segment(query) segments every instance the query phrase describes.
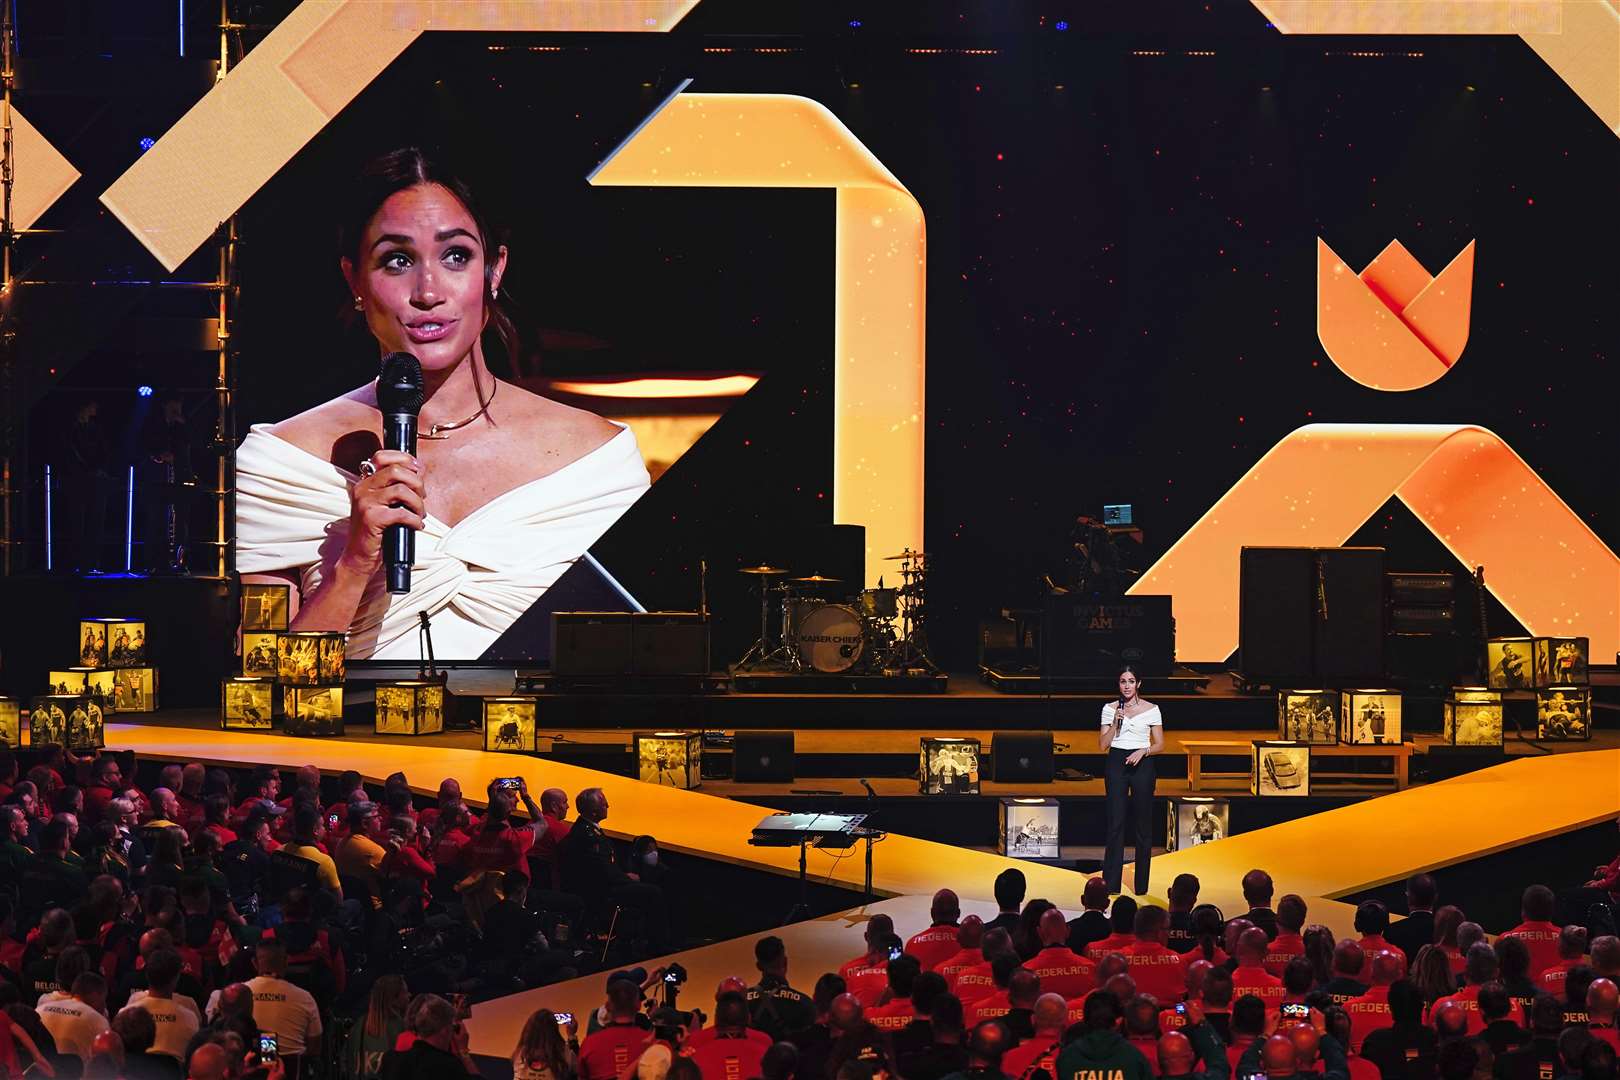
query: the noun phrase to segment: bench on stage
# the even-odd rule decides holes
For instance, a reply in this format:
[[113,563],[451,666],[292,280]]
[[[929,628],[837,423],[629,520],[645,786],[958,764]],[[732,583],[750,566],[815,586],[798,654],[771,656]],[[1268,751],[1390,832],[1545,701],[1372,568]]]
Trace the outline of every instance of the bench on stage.
[[[1329,772],[1312,767],[1312,783],[1323,781],[1333,784],[1389,785],[1395,790],[1404,790],[1408,787],[1409,765],[1413,747],[1411,743],[1359,745],[1345,744],[1312,744],[1309,749],[1314,759],[1328,757],[1390,759],[1389,772]],[[1189,791],[1212,790],[1206,786],[1211,782],[1221,785],[1241,784],[1246,787],[1250,780],[1250,772],[1214,771],[1204,769],[1202,760],[1205,756],[1254,758],[1254,742],[1218,740],[1183,740],[1181,745],[1187,757],[1187,771]]]

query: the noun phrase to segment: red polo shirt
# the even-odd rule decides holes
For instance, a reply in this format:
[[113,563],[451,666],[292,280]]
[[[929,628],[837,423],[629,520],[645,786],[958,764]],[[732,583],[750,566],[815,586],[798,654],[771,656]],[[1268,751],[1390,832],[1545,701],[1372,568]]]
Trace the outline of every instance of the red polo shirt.
[[998,990],[964,1008],[964,1025],[969,1031],[979,1023],[989,1020],[999,1019],[1011,1010],[1008,990]]
[[[690,1056],[698,1050],[720,1037],[719,1029],[712,1025],[692,1033],[684,1042],[682,1046],[683,1056]],[[763,1050],[768,1050],[773,1044],[771,1037],[764,1032],[753,1028],[745,1028],[742,1038],[759,1043]]]
[[[1453,995],[1436,1000],[1424,1013],[1424,1024],[1432,1025],[1434,1014],[1442,1007],[1449,1003],[1458,1005],[1466,1011],[1468,1020],[1467,1035],[1472,1036],[1477,1035],[1484,1030],[1485,1024],[1478,1006],[1479,985],[1469,985]],[[1525,1027],[1525,1017],[1522,1009],[1516,1000],[1511,1002],[1511,1008],[1508,1018]]]
[[1269,1013],[1277,1011],[1286,993],[1280,979],[1267,973],[1262,966],[1239,966],[1233,971],[1233,1001],[1247,993],[1259,997],[1265,1004]]
[[1139,941],[1125,952],[1129,973],[1135,982],[1139,993],[1151,995],[1161,1005],[1169,1005],[1181,1000],[1185,993],[1186,979],[1186,956],[1157,942]]
[[600,1029],[586,1038],[580,1048],[578,1064],[580,1080],[616,1080],[651,1037],[651,1032],[632,1023],[614,1023]]
[[948,988],[952,985],[957,974],[962,971],[982,965],[986,962],[981,949],[963,949],[952,956],[936,964],[933,970],[945,978]]
[[1099,962],[1109,954],[1115,952],[1124,953],[1132,946],[1136,944],[1136,938],[1134,934],[1122,934],[1114,933],[1103,939],[1091,943],[1086,946],[1085,953],[1086,957],[1094,962]]
[[1264,963],[1264,967],[1270,974],[1281,977],[1287,965],[1294,957],[1303,955],[1305,948],[1302,935],[1280,930],[1277,936],[1269,945]]
[[1404,951],[1399,947],[1389,942],[1381,935],[1365,935],[1358,943],[1363,952],[1366,963],[1364,970],[1369,973],[1373,959],[1377,952],[1386,951],[1393,953],[1401,958],[1403,970],[1409,967],[1408,960]]
[[99,785],[86,788],[84,794],[85,824],[89,825],[97,822],[105,815],[109,802],[118,795],[113,789]]
[[905,952],[918,960],[923,970],[932,970],[937,963],[953,956],[959,951],[957,936],[959,929],[955,924],[936,924],[914,935],[905,944]]
[[879,1029],[891,1032],[900,1030],[917,1017],[911,999],[896,999],[888,1004],[864,1011],[864,1019]]
[[874,962],[865,954],[841,965],[838,974],[845,980],[847,992],[853,995],[867,1008],[874,1007],[887,985],[886,958]]
[[1344,1006],[1351,1019],[1351,1051],[1358,1052],[1367,1036],[1372,1032],[1393,1026],[1393,1019],[1388,1000],[1389,986],[1373,986],[1362,996],[1350,999]]
[[996,989],[990,963],[986,962],[977,966],[959,971],[951,982],[952,992],[966,1005],[984,998],[994,993]]
[[1533,980],[1539,973],[1559,963],[1558,943],[1560,928],[1547,921],[1527,921],[1504,933],[1501,937],[1517,937],[1527,946],[1531,959],[1529,975]]
[[704,1080],[746,1080],[759,1076],[762,1059],[769,1048],[752,1039],[744,1037],[716,1037],[691,1054],[691,1059],[699,1068]]
[[1051,1077],[1057,1077],[1056,1059],[1063,1047],[1063,1029],[1053,1030],[1038,1030],[1033,1037],[1022,1042],[1003,1057],[1000,1067],[1002,1073],[1007,1077],[1018,1078],[1035,1069],[1043,1070]]
[[1041,993],[1056,993],[1066,998],[1083,997],[1096,987],[1095,971],[1097,966],[1085,957],[1073,952],[1063,944],[1047,945],[1022,966],[1039,976]]
[[[531,853],[533,857],[550,864],[555,864],[558,847],[573,827],[573,822],[568,820],[559,820],[543,813],[541,823],[536,823],[536,839]],[[542,822],[545,830],[539,828]]]
[[1566,993],[1565,987],[1569,970],[1578,965],[1590,964],[1590,957],[1582,957],[1574,960],[1561,960],[1542,972],[1532,980],[1538,990],[1548,992],[1563,1000]]
[[534,830],[527,826],[515,828],[509,825],[504,828],[492,831],[486,828],[475,835],[462,849],[462,863],[469,872],[481,870],[499,870],[515,873],[527,879],[529,874],[526,857],[535,840]]

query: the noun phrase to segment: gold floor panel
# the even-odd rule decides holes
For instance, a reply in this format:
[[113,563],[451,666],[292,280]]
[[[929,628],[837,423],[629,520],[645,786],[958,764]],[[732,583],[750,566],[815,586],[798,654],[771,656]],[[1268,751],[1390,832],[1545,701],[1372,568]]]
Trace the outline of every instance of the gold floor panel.
[[[1620,750],[1595,750],[1523,759],[1439,783],[1410,788],[1156,859],[1152,884],[1160,892],[1178,872],[1197,873],[1203,884],[1202,898],[1230,911],[1241,910],[1240,878],[1254,866],[1271,870],[1280,892],[1298,892],[1311,904],[1311,918],[1348,933],[1353,910],[1331,898],[1595,823],[1620,813]],[[494,777],[522,773],[534,790],[557,785],[572,793],[590,785],[605,788],[612,810],[605,829],[620,838],[651,832],[669,849],[790,875],[797,874],[797,849],[754,848],[746,842],[761,813],[758,807],[547,761],[468,750],[338,739],[324,740],[143,725],[108,724],[108,745],[131,748],[143,756],[235,764],[270,762],[289,768],[310,763],[330,772],[354,768],[374,782],[402,769],[418,791],[429,795],[447,774],[458,778],[469,795],[480,794]],[[989,900],[995,874],[1017,864],[1029,878],[1029,897],[1045,896],[1067,911],[1077,909],[1082,877],[1074,872],[903,836],[891,836],[875,849],[875,890],[895,899],[897,925],[907,935],[926,925],[927,896],[942,885],[955,888],[965,899]],[[524,1016],[541,1002],[580,1013],[601,1003],[601,978],[594,977],[480,1005],[473,1026],[476,1052],[503,1055],[511,1049]],[[849,911],[785,931],[798,981],[808,986],[817,974],[859,952],[863,913]],[[752,974],[751,940],[738,939],[681,956],[692,975],[690,1001],[709,999],[719,973]],[[863,860],[814,852],[810,874],[860,889]]]

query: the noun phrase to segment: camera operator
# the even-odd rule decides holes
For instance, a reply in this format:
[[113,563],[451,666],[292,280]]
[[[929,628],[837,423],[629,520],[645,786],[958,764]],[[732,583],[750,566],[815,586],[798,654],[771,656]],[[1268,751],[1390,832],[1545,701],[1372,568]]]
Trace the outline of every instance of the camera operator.
[[632,972],[617,972],[609,976],[607,988],[607,1007],[609,1015],[606,1024],[585,1039],[579,1053],[579,1080],[617,1080],[624,1065],[649,1043],[653,1035],[642,1025],[641,1006],[641,985]]

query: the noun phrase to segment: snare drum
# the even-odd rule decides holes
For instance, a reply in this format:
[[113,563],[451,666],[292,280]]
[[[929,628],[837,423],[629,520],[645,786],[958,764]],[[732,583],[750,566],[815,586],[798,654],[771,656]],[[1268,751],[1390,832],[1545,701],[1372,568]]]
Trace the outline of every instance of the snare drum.
[[883,588],[863,590],[857,599],[857,603],[862,616],[869,619],[894,619],[898,614],[898,602],[899,590],[894,588]]
[[864,648],[861,617],[855,608],[840,604],[822,604],[807,613],[798,621],[794,646],[803,664],[813,670],[825,673],[847,672],[860,661]]

